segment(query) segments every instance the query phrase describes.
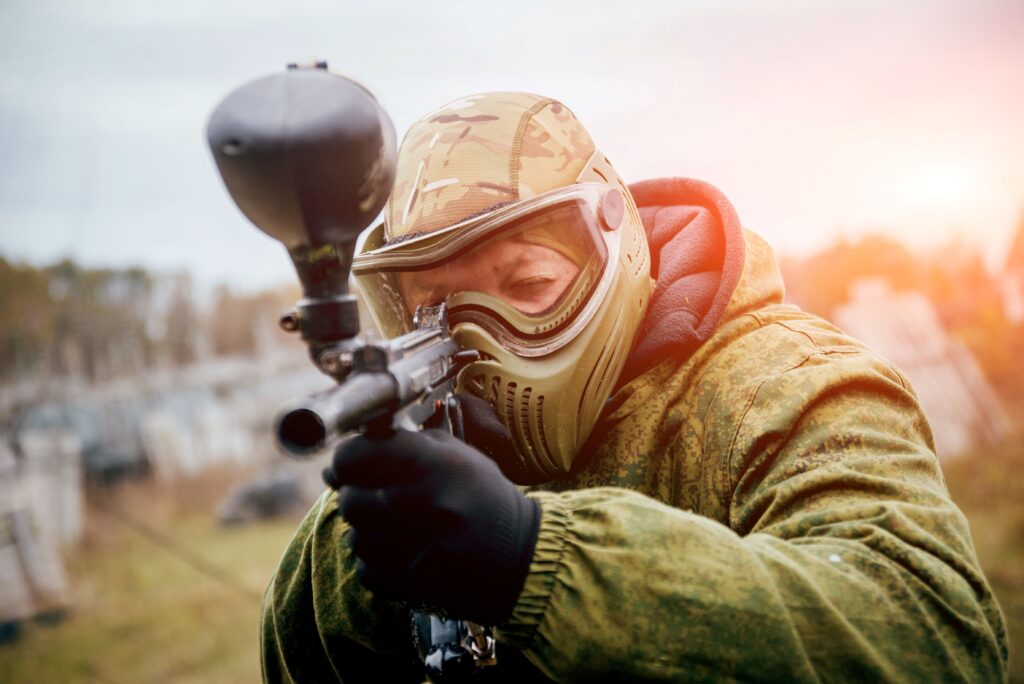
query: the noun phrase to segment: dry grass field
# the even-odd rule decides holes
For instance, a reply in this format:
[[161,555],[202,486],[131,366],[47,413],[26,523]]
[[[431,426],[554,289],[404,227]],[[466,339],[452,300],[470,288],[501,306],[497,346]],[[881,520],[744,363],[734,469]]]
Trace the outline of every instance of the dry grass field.
[[298,521],[298,517],[234,528],[221,527],[211,511],[230,482],[226,474],[215,474],[171,488],[145,483],[127,483],[113,490],[90,490],[84,543],[68,554],[66,567],[73,593],[72,606],[65,620],[54,625],[26,624],[19,641],[0,647],[0,681],[9,684],[63,682],[155,683],[160,682],[247,684],[259,680],[258,651],[258,612],[260,595]]

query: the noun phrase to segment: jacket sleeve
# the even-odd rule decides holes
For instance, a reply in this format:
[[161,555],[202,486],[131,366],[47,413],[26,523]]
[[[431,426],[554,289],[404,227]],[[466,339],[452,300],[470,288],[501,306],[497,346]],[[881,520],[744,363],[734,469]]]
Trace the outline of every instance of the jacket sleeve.
[[932,450],[929,428],[901,374],[861,348],[821,348],[802,331],[787,329],[772,334],[788,350],[786,366],[766,368],[764,341],[724,362],[726,366],[703,375],[716,385],[701,421],[705,453],[682,456],[708,459],[702,496],[725,498],[721,522],[667,506],[635,492],[610,488],[534,494],[542,505],[542,526],[527,582],[510,621],[499,630],[499,638],[524,650],[530,660],[553,680],[570,681],[616,676],[633,681],[681,680],[854,681],[999,681],[1005,678],[1007,650],[1002,617],[975,558],[966,520],[950,500]]
[[377,598],[362,588],[355,575],[355,561],[344,538],[347,528],[337,511],[335,495],[328,490],[309,512],[295,533],[265,593],[261,609],[261,661],[263,680],[271,683],[355,681],[422,682],[422,670],[413,652],[409,611],[396,604]]

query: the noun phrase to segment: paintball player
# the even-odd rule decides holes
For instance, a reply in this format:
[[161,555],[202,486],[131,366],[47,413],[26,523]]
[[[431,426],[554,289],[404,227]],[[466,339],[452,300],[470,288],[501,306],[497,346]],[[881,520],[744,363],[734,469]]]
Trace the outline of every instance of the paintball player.
[[966,520],[949,498],[936,458],[929,426],[904,375],[827,322],[783,304],[783,285],[771,250],[760,237],[742,228],[732,205],[714,188],[699,181],[670,177],[626,186],[571,111],[556,100],[520,93],[490,93],[451,102],[414,123],[400,147],[396,182],[382,225],[369,232],[352,268],[380,329],[389,337],[410,331],[417,307],[446,303],[452,335],[482,355],[459,375],[468,444],[438,430],[355,437],[339,446],[330,469],[334,483],[304,519],[267,590],[262,608],[262,667],[266,681],[421,681],[410,638],[409,605],[495,626],[498,659],[491,675],[503,681],[621,680],[626,681],[1002,681],[1008,647],[1001,613],[977,562]]

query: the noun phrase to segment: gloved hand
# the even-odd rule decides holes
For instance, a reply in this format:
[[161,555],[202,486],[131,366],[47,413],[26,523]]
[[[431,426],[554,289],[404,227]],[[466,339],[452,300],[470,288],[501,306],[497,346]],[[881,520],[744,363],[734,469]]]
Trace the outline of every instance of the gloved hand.
[[339,511],[352,527],[350,542],[358,561],[357,572],[364,585],[371,591],[484,624],[498,624],[509,618],[526,578],[536,541],[540,518],[539,504],[523,495],[483,453],[443,431],[433,430],[418,432],[400,430],[384,438],[355,437],[340,445],[326,477],[338,491]]
[[456,395],[462,410],[466,442],[474,446],[498,464],[505,476],[515,483],[521,485],[530,485],[539,484],[550,479],[542,474],[529,469],[518,452],[510,433],[487,401],[474,395],[464,393]]

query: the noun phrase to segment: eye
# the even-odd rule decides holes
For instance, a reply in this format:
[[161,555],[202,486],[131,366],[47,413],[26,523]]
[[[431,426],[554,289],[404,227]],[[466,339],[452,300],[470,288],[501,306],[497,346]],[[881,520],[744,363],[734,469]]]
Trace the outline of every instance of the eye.
[[554,281],[553,277],[546,275],[534,275],[525,278],[521,278],[513,282],[509,288],[509,292],[520,298],[529,298],[544,294]]

